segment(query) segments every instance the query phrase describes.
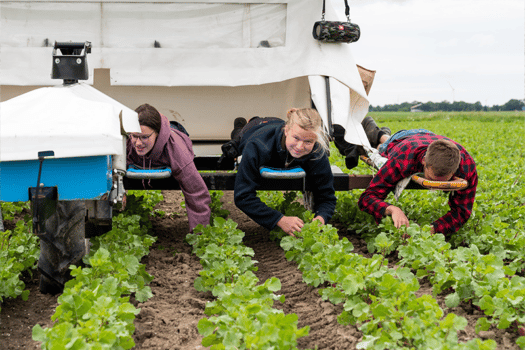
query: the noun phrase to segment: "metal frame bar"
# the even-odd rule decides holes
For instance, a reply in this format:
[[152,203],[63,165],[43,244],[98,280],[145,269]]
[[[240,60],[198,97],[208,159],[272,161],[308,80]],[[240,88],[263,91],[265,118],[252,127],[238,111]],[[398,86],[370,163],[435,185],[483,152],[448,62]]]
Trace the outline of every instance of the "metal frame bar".
[[[341,173],[334,173],[334,189],[337,191],[344,191],[367,188],[373,177],[372,175],[356,175]],[[178,182],[172,178],[155,180],[135,180],[124,178],[124,186],[126,190],[142,190],[146,189],[171,190],[181,190]],[[208,173],[200,173],[209,190],[234,190],[236,173],[232,172],[212,172]],[[303,191],[303,179],[263,179],[260,190],[280,190],[284,191],[288,190]],[[407,187],[407,189],[424,189],[424,188],[412,182]]]

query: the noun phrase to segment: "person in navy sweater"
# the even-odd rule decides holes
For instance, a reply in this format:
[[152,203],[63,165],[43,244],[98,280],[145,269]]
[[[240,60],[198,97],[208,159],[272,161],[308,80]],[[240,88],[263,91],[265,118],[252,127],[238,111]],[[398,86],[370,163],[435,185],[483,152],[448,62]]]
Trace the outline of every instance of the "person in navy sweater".
[[284,169],[288,168],[301,167],[306,173],[306,186],[313,194],[315,219],[322,224],[326,224],[334,213],[336,202],[335,192],[333,184],[333,176],[328,158],[329,148],[328,140],[323,127],[322,120],[317,111],[310,108],[298,109],[292,108],[287,113],[287,121],[276,118],[264,118],[254,117],[240,130],[240,139],[238,151],[242,155],[235,181],[234,190],[234,199],[236,206],[258,224],[271,231],[276,225],[286,233],[295,237],[292,232],[300,232],[304,224],[300,218],[285,216],[280,212],[269,207],[260,200],[256,194],[263,179],[260,173],[261,166]]

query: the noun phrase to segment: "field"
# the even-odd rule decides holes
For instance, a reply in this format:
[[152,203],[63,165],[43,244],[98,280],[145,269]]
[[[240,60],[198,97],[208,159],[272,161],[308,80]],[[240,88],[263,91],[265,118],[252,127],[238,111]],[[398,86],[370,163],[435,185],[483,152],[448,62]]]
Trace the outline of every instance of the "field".
[[[357,200],[362,190],[338,193],[336,215],[323,230],[307,224],[302,242],[323,242],[302,245],[276,232],[269,232],[254,223],[233,205],[232,192],[226,192],[216,200],[215,214],[227,216],[228,221],[220,219],[200,236],[186,236],[188,228],[180,192],[170,191],[138,201],[146,210],[146,220],[118,218],[114,235],[118,244],[105,239],[95,244],[87,264],[93,269],[75,269],[76,277],[62,297],[39,294],[38,271],[33,269],[39,250],[24,218],[29,210],[3,207],[6,230],[0,242],[0,299],[0,349],[39,349],[43,345],[61,344],[57,348],[88,349],[87,341],[96,342],[102,348],[167,349],[202,349],[219,342],[234,350],[239,335],[254,348],[267,348],[272,343],[276,348],[325,349],[521,349],[525,348],[525,340],[519,333],[525,324],[525,229],[525,149],[522,136],[525,132],[525,114],[519,113],[371,113],[378,123],[393,129],[425,128],[454,139],[463,145],[476,160],[479,182],[473,215],[466,225],[446,243],[442,235],[430,236],[428,224],[448,210],[447,197],[443,192],[405,191],[398,202],[413,223],[407,232],[412,238],[402,239],[403,230],[396,230],[388,218],[377,227],[370,216],[357,210]],[[284,207],[285,202],[279,193],[260,193],[270,205]],[[344,170],[342,159],[334,149],[330,161]],[[362,164],[351,173],[374,173]],[[302,207],[291,203],[285,210],[302,213]],[[23,271],[15,278],[5,273],[8,269]],[[157,212],[148,218],[154,205]],[[89,275],[98,268],[97,276]]]

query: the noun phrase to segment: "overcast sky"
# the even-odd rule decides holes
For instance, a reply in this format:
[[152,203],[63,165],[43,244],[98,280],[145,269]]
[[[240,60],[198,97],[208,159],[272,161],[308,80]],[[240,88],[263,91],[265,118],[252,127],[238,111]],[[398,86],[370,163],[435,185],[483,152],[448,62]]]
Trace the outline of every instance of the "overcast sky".
[[[472,103],[479,101],[483,105],[501,105],[511,99],[525,99],[525,0],[349,0],[351,22],[358,24],[361,30],[361,37],[357,42],[351,43],[356,63],[377,71],[369,97],[371,105],[380,105],[419,101],[423,102],[462,101]],[[344,15],[344,0],[332,0],[334,7]]]

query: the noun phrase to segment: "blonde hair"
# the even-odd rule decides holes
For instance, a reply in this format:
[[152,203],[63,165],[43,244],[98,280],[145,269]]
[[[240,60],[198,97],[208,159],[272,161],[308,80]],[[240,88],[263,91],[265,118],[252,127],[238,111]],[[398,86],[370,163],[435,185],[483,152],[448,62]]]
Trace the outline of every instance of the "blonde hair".
[[303,108],[301,109],[293,108],[287,111],[287,119],[286,126],[291,127],[296,124],[303,129],[309,131],[314,132],[317,136],[316,145],[314,151],[320,150],[322,155],[329,152],[329,143],[328,138],[325,131],[322,120],[317,110],[310,108]]

